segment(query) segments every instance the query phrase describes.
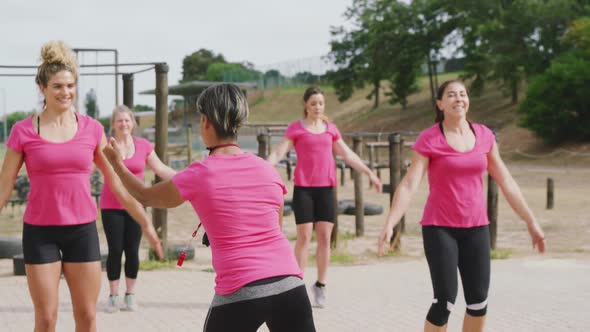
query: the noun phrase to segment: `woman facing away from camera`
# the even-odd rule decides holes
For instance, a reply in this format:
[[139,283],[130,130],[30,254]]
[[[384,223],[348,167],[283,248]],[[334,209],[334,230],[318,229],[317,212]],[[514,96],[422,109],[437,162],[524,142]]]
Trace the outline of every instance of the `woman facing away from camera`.
[[299,268],[287,239],[279,226],[282,216],[283,199],[286,189],[278,173],[269,163],[250,153],[244,153],[237,144],[237,130],[247,120],[248,110],[247,100],[238,87],[232,84],[219,84],[206,89],[197,100],[197,108],[201,115],[200,130],[202,139],[210,151],[209,156],[201,162],[195,162],[169,180],[147,187],[124,166],[121,153],[112,139],[104,151],[113,167],[130,193],[144,205],[162,208],[176,207],[186,201],[190,201],[208,235],[212,252],[212,262],[216,275],[215,294],[204,325],[204,331],[255,331],[264,323],[273,331],[315,331],[311,307]]
[[[125,254],[125,266],[124,264],[126,290],[122,310],[131,311],[138,310],[135,298],[135,288],[139,267],[139,248],[142,232],[141,227],[126,210],[124,206],[120,204],[107,182],[102,189],[100,199],[101,217],[108,246],[108,254],[106,268],[110,291],[106,311],[112,313],[119,311],[120,307],[118,294],[119,290],[119,283],[122,266],[121,262],[123,251]],[[146,165],[159,177],[166,180],[171,178],[176,172],[161,161],[156,154],[151,143],[147,140],[133,135],[136,124],[134,113],[126,106],[121,105],[114,108],[111,118],[111,134],[123,155],[123,162],[130,171],[141,180],[144,181],[144,172]]]
[[424,248],[432,282],[434,297],[426,318],[424,331],[446,331],[448,318],[455,302],[458,288],[457,270],[460,274],[467,306],[463,324],[463,332],[483,331],[487,309],[490,274],[490,238],[486,206],[483,191],[483,175],[486,170],[498,184],[511,207],[526,223],[533,245],[542,254],[545,249],[544,234],[524,199],[518,185],[512,177],[500,156],[493,132],[483,125],[468,121],[469,99],[467,89],[461,81],[451,80],[443,83],[437,91],[436,124],[422,132],[416,140],[411,165],[395,192],[391,208],[378,241],[378,254],[382,255],[389,245],[394,227],[405,213],[425,173],[428,177],[430,191],[421,222]]
[[326,285],[327,273],[330,257],[330,238],[336,216],[335,197],[335,192],[337,184],[336,173],[336,167],[333,155],[335,153],[343,158],[346,163],[359,172],[366,174],[379,193],[382,187],[380,180],[346,144],[342,138],[335,124],[329,121],[325,115],[325,96],[323,91],[316,87],[310,87],[303,94],[304,112],[304,118],[291,123],[286,130],[283,140],[268,157],[268,161],[273,165],[282,160],[288,151],[294,147],[297,155],[297,163],[294,174],[293,208],[295,215],[297,234],[295,253],[300,269],[305,270],[313,230],[315,229],[317,241],[316,257],[317,263],[317,280],[311,287],[315,306],[324,307],[326,303]]
[[152,246],[161,254],[161,247],[154,229],[147,220],[142,206],[125,190],[102,154],[106,141],[102,125],[92,118],[72,111],[76,96],[78,69],[75,56],[63,42],[49,42],[42,47],[41,54],[42,63],[38,68],[36,81],[44,98],[44,109],[40,113],[16,123],[13,127],[7,142],[7,149],[0,174],[0,208],[4,207],[13,189],[16,177],[24,162],[30,181],[30,191],[25,212],[22,238],[27,281],[35,312],[35,331],[54,331],[57,319],[60,276],[63,272],[71,295],[76,331],[96,331],[96,306],[100,288],[101,268],[98,235],[96,226],[97,208],[90,191],[90,177],[94,163],[102,172],[117,198],[142,227]]

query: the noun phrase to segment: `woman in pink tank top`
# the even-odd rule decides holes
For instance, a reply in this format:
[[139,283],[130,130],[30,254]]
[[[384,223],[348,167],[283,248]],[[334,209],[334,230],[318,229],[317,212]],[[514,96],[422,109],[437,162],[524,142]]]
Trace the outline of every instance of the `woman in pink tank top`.
[[[142,231],[140,226],[125,209],[123,205],[119,202],[107,182],[102,189],[100,199],[101,218],[108,245],[108,254],[106,266],[110,292],[107,301],[106,311],[110,313],[118,312],[119,310],[134,311],[138,308],[135,298],[135,288],[139,267],[139,248]],[[172,178],[177,173],[161,161],[156,154],[151,143],[147,140],[133,135],[136,124],[134,113],[125,105],[121,105],[114,108],[111,118],[111,133],[117,144],[123,153],[125,164],[137,178],[144,181],[144,171],[147,164],[156,175],[165,180]],[[120,307],[118,292],[120,276],[122,267],[121,261],[123,253],[125,253],[125,263],[124,268],[126,289],[122,307]]]
[[379,179],[350,148],[346,145],[334,123],[330,122],[324,114],[325,108],[325,97],[323,91],[316,87],[310,87],[305,92],[303,97],[304,107],[304,119],[295,121],[287,128],[283,141],[276,147],[267,160],[273,165],[282,160],[288,151],[294,148],[297,155],[297,164],[295,168],[294,181],[293,206],[297,227],[297,238],[295,246],[295,252],[300,268],[305,270],[312,233],[315,228],[317,241],[316,257],[318,273],[316,282],[311,287],[315,306],[324,308],[326,301],[326,288],[327,270],[330,258],[330,239],[336,214],[335,197],[335,191],[337,187],[336,172],[336,167],[333,155],[335,153],[342,157],[346,163],[359,172],[366,174],[379,193],[382,185]]
[[212,263],[216,274],[215,283],[215,294],[205,322],[204,331],[234,331],[255,332],[264,323],[273,331],[287,331],[310,332],[315,331],[311,307],[302,276],[288,241],[280,227],[285,187],[277,171],[267,162],[255,155],[243,152],[237,144],[237,132],[241,125],[246,122],[249,111],[246,98],[239,88],[232,84],[218,84],[208,88],[199,96],[196,105],[200,115],[200,130],[202,139],[211,153],[204,160],[193,163],[170,180],[148,187],[128,170],[122,159],[122,154],[112,138],[104,151],[113,167],[130,193],[146,206],[165,208],[175,207],[187,200],[191,203],[208,235],[212,253]]
[[458,286],[458,270],[461,277],[466,305],[463,326],[463,331],[483,331],[487,310],[490,275],[490,238],[486,208],[483,192],[483,175],[486,170],[499,185],[511,207],[526,223],[533,245],[542,254],[545,249],[544,234],[523,196],[500,156],[493,132],[483,125],[468,121],[469,97],[464,82],[454,80],[444,82],[437,91],[436,124],[421,133],[413,147],[414,151],[410,168],[396,189],[389,213],[378,241],[378,254],[382,255],[390,243],[394,227],[405,213],[424,175],[428,174],[429,194],[421,222],[425,254],[429,266],[433,289],[434,297],[426,318],[424,331],[446,331],[449,316],[455,302]]
[[16,177],[24,162],[30,181],[30,188],[23,226],[23,249],[28,285],[35,311],[34,331],[55,331],[58,311],[58,289],[61,273],[65,276],[71,296],[76,329],[80,331],[96,331],[96,306],[100,288],[101,270],[99,245],[96,224],[97,208],[90,190],[90,177],[94,163],[103,173],[118,199],[144,228],[151,243],[161,255],[161,248],[155,231],[146,218],[142,207],[123,187],[102,153],[102,147],[106,145],[103,127],[99,122],[87,116],[71,111],[75,103],[78,68],[75,55],[63,42],[48,42],[41,50],[42,63],[38,68],[36,81],[45,99],[43,112],[14,124],[7,142],[7,149],[0,175],[0,209],[4,207],[14,187]]

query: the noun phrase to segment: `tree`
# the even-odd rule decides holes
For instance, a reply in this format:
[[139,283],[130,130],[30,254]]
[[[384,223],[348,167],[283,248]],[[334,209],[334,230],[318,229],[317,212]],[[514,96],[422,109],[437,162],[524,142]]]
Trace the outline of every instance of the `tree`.
[[533,80],[528,89],[526,98],[519,108],[519,112],[524,114],[521,125],[532,130],[539,136],[549,143],[558,143],[566,141],[590,141],[590,87],[590,57],[580,56],[579,52],[572,51],[566,53],[554,60],[549,68],[544,73]]
[[156,110],[151,106],[145,105],[135,105],[133,109],[134,112],[151,112]]
[[[332,82],[340,101],[348,100],[355,89],[363,88],[365,84],[369,84],[373,87],[367,99],[374,99],[374,109],[380,105],[380,97],[381,81],[390,79],[393,75],[391,68],[392,57],[389,52],[392,38],[391,25],[396,20],[390,21],[396,16],[391,14],[407,5],[394,0],[354,0],[352,5],[347,10],[345,17],[352,22],[354,27],[348,31],[343,27],[332,28],[331,32],[332,36],[330,57],[339,68],[329,73],[328,77]],[[405,29],[394,29],[393,31],[399,32]]]
[[86,94],[85,103],[86,114],[90,117],[97,119],[99,115],[99,108],[97,102],[97,97],[95,92],[94,89],[90,89],[90,91]]
[[198,80],[202,81],[206,79],[209,66],[214,63],[227,63],[222,54],[215,54],[213,51],[205,49],[201,49],[187,56],[183,60],[183,76],[180,82],[181,83]]
[[480,1],[458,0],[448,7],[450,12],[459,19],[461,35],[464,43],[461,49],[465,55],[466,63],[466,77],[472,80],[472,92],[479,92],[487,80],[499,81],[514,103],[518,103],[518,96],[522,81],[542,72],[561,51],[558,42],[563,35],[568,23],[574,18],[586,12],[581,1],[571,0],[553,0],[549,1],[529,0],[510,0]]
[[206,75],[206,80],[210,81],[225,82],[242,82],[257,81],[260,74],[259,72],[240,63],[213,63],[208,67]]

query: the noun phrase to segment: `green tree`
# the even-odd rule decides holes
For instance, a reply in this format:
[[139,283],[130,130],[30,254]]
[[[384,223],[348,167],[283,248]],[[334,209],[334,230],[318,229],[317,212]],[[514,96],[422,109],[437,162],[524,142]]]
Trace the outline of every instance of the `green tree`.
[[552,143],[558,143],[566,141],[590,141],[590,79],[590,18],[586,17],[572,22],[559,47],[565,50],[563,54],[552,61],[550,66],[545,72],[534,79],[528,89],[526,98],[519,108],[519,112],[523,114],[521,125],[532,130],[547,142]]
[[549,143],[558,143],[568,141],[590,141],[590,87],[590,60],[586,57],[582,57],[574,52],[568,52],[553,61],[551,65],[545,72],[534,79],[530,85],[525,99],[519,107],[519,112],[524,114],[521,125],[532,130],[539,136]]
[[181,83],[198,80],[202,81],[206,80],[207,74],[208,69],[211,64],[218,63],[227,63],[222,54],[215,54],[213,51],[205,49],[201,49],[187,56],[183,60],[183,76],[180,82]]
[[392,17],[388,15],[393,7],[402,8],[403,4],[393,0],[354,0],[351,6],[346,10],[345,17],[353,23],[353,28],[347,30],[343,27],[336,27],[331,30],[332,38],[329,56],[340,69],[329,72],[328,77],[332,82],[340,101],[344,101],[351,97],[353,90],[363,88],[367,83],[373,87],[366,99],[374,99],[373,108],[377,108],[380,103],[381,81],[389,79],[393,76],[391,70],[391,57],[388,51],[392,32],[384,28],[385,21],[391,29],[391,23],[386,20]]
[[206,75],[206,80],[210,81],[225,82],[242,82],[257,81],[260,73],[253,69],[249,68],[245,65],[240,63],[213,63],[208,67]]
[[151,112],[156,110],[152,107],[147,105],[135,105],[133,109],[134,112]]

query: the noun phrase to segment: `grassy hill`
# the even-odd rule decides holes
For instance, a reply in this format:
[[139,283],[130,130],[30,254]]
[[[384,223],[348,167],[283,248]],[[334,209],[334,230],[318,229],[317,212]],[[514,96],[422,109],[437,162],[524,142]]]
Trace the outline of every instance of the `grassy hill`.
[[[590,164],[590,144],[568,144],[560,146],[547,146],[530,131],[518,126],[519,117],[516,111],[518,105],[512,105],[509,96],[504,95],[497,86],[490,86],[479,96],[471,96],[469,119],[484,124],[497,131],[500,147],[504,158],[513,162],[536,163],[552,165],[563,165],[584,166]],[[431,105],[427,77],[420,80],[421,90],[410,97],[407,109],[402,111],[400,104],[390,105],[385,94],[387,87],[382,89],[382,103],[377,109],[372,110],[373,101],[365,98],[371,92],[369,87],[355,92],[349,100],[343,103],[339,102],[333,88],[328,86],[323,86],[326,96],[326,115],[336,123],[342,132],[371,131],[377,132],[400,131],[419,131],[433,124],[434,120],[434,111]],[[302,97],[306,86],[279,89],[259,90],[249,95],[251,109],[250,122],[289,122],[303,117]],[[458,78],[457,72],[439,76],[440,83],[448,79]]]

